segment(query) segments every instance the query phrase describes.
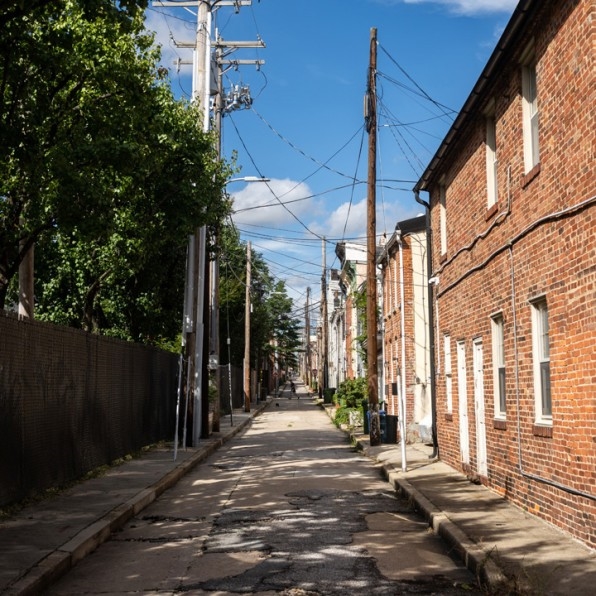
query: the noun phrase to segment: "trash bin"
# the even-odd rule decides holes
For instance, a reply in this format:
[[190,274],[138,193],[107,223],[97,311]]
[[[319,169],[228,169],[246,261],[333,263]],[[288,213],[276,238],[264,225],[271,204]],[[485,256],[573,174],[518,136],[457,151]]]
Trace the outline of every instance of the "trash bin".
[[329,404],[333,403],[333,397],[336,392],[336,388],[325,388],[323,392],[323,399],[325,404]]
[[[384,437],[386,436],[386,413],[383,409],[378,411],[379,417],[381,441],[382,443],[386,442]],[[365,420],[364,425],[365,423],[365,434],[370,434],[370,411],[367,411]]]
[[361,403],[363,423],[363,434],[368,435],[369,433],[369,419],[368,402],[366,401],[362,401]]
[[397,443],[398,429],[398,416],[394,415],[385,415],[386,423],[386,427],[385,438],[384,442],[392,444]]

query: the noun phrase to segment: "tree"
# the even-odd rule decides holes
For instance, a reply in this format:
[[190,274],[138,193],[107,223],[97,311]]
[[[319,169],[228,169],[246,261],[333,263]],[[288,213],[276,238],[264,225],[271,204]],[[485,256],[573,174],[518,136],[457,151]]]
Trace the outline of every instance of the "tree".
[[[152,44],[152,37],[143,28],[141,9],[145,1],[76,0],[48,3],[41,1],[32,3],[11,2],[0,35],[0,301],[0,308],[4,308],[9,287],[29,246],[38,244],[36,296],[40,315],[54,321],[148,342],[152,333],[172,338],[174,318],[179,327],[187,234],[200,225],[216,225],[230,209],[222,191],[229,169],[216,158],[212,136],[202,131],[198,109],[174,100],[163,71],[157,68],[158,53]],[[178,306],[173,306],[176,291]]]
[[[262,256],[258,252],[252,251],[251,299],[253,308],[251,316],[251,363],[260,362],[263,356],[272,357],[276,351],[281,369],[296,365],[296,351],[300,344],[298,331],[299,320],[292,316],[293,300],[288,296],[283,282],[274,280]],[[240,240],[239,234],[235,228],[226,225],[220,235],[220,322],[220,345],[226,348],[226,353],[221,355],[222,363],[228,363],[227,338],[230,337],[230,351],[232,365],[242,366],[244,351],[245,294],[246,268],[246,247]]]

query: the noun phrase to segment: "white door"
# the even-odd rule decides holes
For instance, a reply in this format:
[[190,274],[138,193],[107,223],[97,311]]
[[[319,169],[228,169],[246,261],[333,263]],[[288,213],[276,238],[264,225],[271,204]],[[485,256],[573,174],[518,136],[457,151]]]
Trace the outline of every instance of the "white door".
[[473,344],[474,391],[476,433],[477,471],[480,476],[488,476],[487,459],[486,434],[484,393],[483,370],[483,354],[482,339],[476,339]]
[[465,464],[470,464],[469,437],[468,399],[467,392],[466,359],[465,350],[465,343],[460,340],[457,344],[458,389],[459,415],[460,443],[461,461]]

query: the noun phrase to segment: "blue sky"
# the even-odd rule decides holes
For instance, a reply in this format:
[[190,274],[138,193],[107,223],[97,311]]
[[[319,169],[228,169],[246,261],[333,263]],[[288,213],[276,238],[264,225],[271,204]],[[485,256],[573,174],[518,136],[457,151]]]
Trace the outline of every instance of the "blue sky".
[[[377,234],[391,234],[397,222],[422,213],[411,192],[478,78],[518,2],[513,0],[253,0],[251,7],[242,7],[237,15],[231,7],[222,7],[214,13],[213,27],[225,41],[264,41],[266,49],[239,49],[231,56],[240,60],[265,60],[263,67],[241,66],[226,73],[223,85],[249,84],[253,101],[252,108],[234,111],[222,120],[222,155],[228,158],[237,153],[238,176],[266,176],[270,183],[231,182],[227,190],[234,196],[235,224],[254,249],[264,256],[274,276],[285,281],[290,295],[301,309],[309,285],[315,302],[320,298],[322,246],[325,237],[327,267],[338,267],[334,245],[341,240],[365,241],[366,219],[367,136],[364,130],[363,100],[366,89],[371,27],[378,29],[377,88],[379,99],[377,167]],[[158,42],[162,43],[164,65],[169,67],[173,91],[179,96],[191,94],[191,66],[173,67],[174,59],[192,60],[191,50],[175,48],[170,40],[193,41],[196,24],[195,9],[152,7],[147,12],[147,27],[156,31]]]

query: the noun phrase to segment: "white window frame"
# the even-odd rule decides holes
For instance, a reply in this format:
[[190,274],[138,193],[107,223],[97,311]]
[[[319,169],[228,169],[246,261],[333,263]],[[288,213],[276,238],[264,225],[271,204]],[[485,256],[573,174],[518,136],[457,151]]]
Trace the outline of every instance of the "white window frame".
[[444,370],[445,378],[446,400],[446,414],[453,414],[453,408],[452,369],[451,346],[451,339],[450,335],[444,335]]
[[486,115],[486,140],[485,144],[486,158],[486,173],[487,195],[487,208],[489,209],[498,202],[497,170],[497,164],[498,166],[497,153],[496,122],[494,112]]
[[522,58],[521,74],[522,78],[522,101],[523,135],[524,161],[525,173],[530,172],[540,161],[539,138],[539,114],[537,80],[537,71],[535,59],[535,55],[533,42],[526,49]]
[[550,344],[547,301],[544,296],[531,301],[532,317],[532,340],[535,407],[535,420],[537,424],[552,425],[552,400],[550,366]]
[[441,255],[445,255],[447,252],[447,221],[446,198],[446,188],[444,184],[439,184],[439,198],[440,220],[440,245]]
[[505,384],[506,378],[505,355],[504,346],[504,320],[502,314],[496,314],[491,317],[492,345],[493,383],[494,393],[494,418],[505,420],[506,417],[506,388]]
[[396,312],[398,308],[398,272],[397,255],[398,254],[394,253],[393,262],[392,285],[392,312]]

